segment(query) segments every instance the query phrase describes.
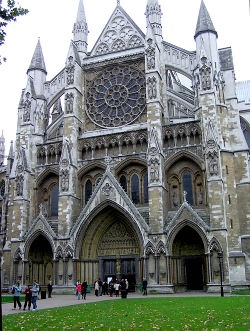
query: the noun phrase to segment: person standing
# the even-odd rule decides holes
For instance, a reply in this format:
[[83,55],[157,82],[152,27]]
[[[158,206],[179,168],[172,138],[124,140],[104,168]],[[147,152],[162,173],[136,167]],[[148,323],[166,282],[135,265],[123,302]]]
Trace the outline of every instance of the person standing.
[[147,295],[147,280],[144,278],[142,283],[143,295]]
[[120,285],[118,281],[117,281],[114,286],[115,287],[115,291],[116,297],[119,297],[119,293]]
[[104,296],[105,294],[108,295],[108,286],[107,281],[104,281],[102,287],[102,292]]
[[129,284],[127,279],[125,279],[125,284],[126,294],[128,294]]
[[88,285],[86,280],[85,279],[81,286],[82,300],[84,298],[85,301],[86,299],[87,287]]
[[30,285],[28,285],[25,290],[25,301],[23,310],[25,310],[27,306],[28,303],[28,309],[29,311],[31,307],[32,295],[32,291]]
[[95,294],[97,296],[98,296],[99,288],[99,283],[97,279],[94,284]]
[[14,308],[12,309],[16,309],[16,305],[17,303],[19,307],[19,311],[20,310],[22,306],[20,302],[20,296],[22,289],[21,284],[20,286],[20,281],[18,280],[15,285],[14,284],[12,290],[14,301]]
[[51,298],[52,291],[53,287],[51,280],[48,285],[48,298]]
[[98,294],[98,296],[102,296],[102,285],[103,283],[99,277],[98,283],[99,287]]
[[80,281],[79,284],[77,286],[78,300],[80,300],[82,287]]
[[32,290],[32,298],[33,310],[34,312],[37,308],[37,300],[40,287],[38,283],[37,284],[36,280],[34,280]]

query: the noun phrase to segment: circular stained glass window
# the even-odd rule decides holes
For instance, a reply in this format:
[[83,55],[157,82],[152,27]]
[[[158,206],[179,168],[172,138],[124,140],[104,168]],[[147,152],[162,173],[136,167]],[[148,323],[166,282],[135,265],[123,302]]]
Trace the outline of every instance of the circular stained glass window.
[[111,69],[107,69],[101,72],[90,85],[87,92],[87,112],[90,119],[98,125],[104,127],[116,127],[128,124],[134,121],[143,111],[145,109],[146,99],[145,76],[135,67],[127,65],[128,66],[117,66]]

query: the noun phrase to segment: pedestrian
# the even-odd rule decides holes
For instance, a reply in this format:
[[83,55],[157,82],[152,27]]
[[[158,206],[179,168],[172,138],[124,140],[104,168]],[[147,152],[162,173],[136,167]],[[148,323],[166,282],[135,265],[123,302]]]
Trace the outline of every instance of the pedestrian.
[[75,293],[77,297],[78,293],[78,288],[77,288],[80,283],[80,280],[79,280],[75,283],[76,289],[76,293]]
[[34,312],[37,308],[37,300],[40,287],[38,283],[37,284],[36,280],[34,280],[32,290],[32,298],[33,310]]
[[116,297],[119,297],[119,293],[120,285],[118,281],[117,281],[114,286],[115,290]]
[[80,300],[82,287],[80,281],[77,286],[78,300]]
[[16,309],[16,305],[17,303],[19,307],[19,311],[20,310],[22,306],[20,302],[20,296],[22,289],[21,284],[20,286],[20,281],[18,280],[15,285],[14,284],[12,290],[14,301],[14,309],[13,307],[14,311]]
[[86,299],[87,287],[88,285],[86,280],[85,279],[81,286],[81,288],[82,300],[84,298],[85,301]]
[[97,296],[98,296],[99,290],[99,283],[97,279],[94,284],[95,294]]
[[127,279],[125,279],[125,286],[126,292],[128,295],[129,284]]
[[53,287],[52,282],[51,280],[48,285],[48,298],[51,298],[52,291]]
[[105,294],[108,295],[108,286],[107,281],[104,281],[102,287],[102,294],[105,295]]
[[98,294],[98,296],[102,296],[102,285],[103,283],[99,277],[98,283],[99,287]]
[[146,278],[144,278],[142,283],[143,295],[147,295],[147,282]]
[[25,301],[23,310],[25,310],[27,306],[28,303],[28,310],[30,310],[31,306],[32,296],[32,292],[31,287],[32,286],[28,285],[25,290]]

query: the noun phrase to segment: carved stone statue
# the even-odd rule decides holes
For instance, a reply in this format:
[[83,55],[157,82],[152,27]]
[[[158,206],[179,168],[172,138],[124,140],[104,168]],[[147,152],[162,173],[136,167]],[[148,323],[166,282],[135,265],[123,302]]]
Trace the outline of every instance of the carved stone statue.
[[28,91],[26,94],[26,99],[24,103],[24,109],[23,118],[23,122],[28,122],[30,121],[31,105],[30,94]]
[[200,188],[197,194],[198,202],[198,204],[201,204],[199,205],[203,204],[203,194],[201,188]]
[[146,51],[147,64],[147,68],[148,70],[153,69],[155,69],[155,48],[154,48],[150,45],[152,45],[152,39],[149,39],[148,42],[149,46]]
[[66,93],[65,100],[65,104],[66,114],[72,113],[73,111],[73,105],[74,97],[73,93],[68,93],[67,95]]
[[156,158],[152,158],[149,163],[150,163],[150,181],[153,182],[158,182],[159,180],[159,160]]
[[203,91],[211,89],[212,84],[211,83],[211,67],[207,65],[207,59],[205,58],[203,58],[202,61],[203,64],[201,68],[200,67],[200,71],[201,87]]
[[67,169],[62,169],[60,173],[61,179],[61,191],[63,192],[67,192],[69,189],[69,170]]
[[67,85],[75,84],[74,83],[74,77],[75,65],[73,63],[73,58],[71,55],[68,60],[69,60],[69,62],[66,68],[67,78]]
[[178,206],[178,196],[176,191],[174,191],[173,194],[172,198],[173,200],[173,205],[174,207]]
[[23,175],[17,175],[16,178],[16,195],[18,196],[22,196],[23,194],[23,185],[24,179]]
[[218,174],[218,160],[217,153],[209,153],[208,156],[208,164],[209,172],[211,176],[217,176]]
[[147,82],[148,86],[148,95],[149,99],[154,99],[158,96],[157,95],[156,78],[154,77],[149,77]]

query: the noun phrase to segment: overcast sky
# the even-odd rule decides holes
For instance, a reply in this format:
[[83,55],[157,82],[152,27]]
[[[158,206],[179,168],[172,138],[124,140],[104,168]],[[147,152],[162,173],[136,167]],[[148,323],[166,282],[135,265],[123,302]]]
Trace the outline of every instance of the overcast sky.
[[[47,80],[51,80],[64,66],[72,34],[73,25],[76,19],[79,0],[19,0],[20,5],[29,9],[29,14],[8,25],[5,45],[0,47],[0,55],[7,57],[7,63],[0,65],[0,135],[3,129],[6,140],[6,146],[8,150],[10,141],[15,139],[17,115],[17,109],[22,89],[26,87],[27,78],[26,74],[39,36],[41,42],[47,70]],[[249,31],[250,33],[249,0],[204,0],[218,34],[218,48],[232,46],[236,77],[237,81],[244,80],[250,80],[250,67],[249,62],[250,52]],[[195,49],[194,34],[201,0],[159,0],[163,14],[162,20],[164,40],[191,51]],[[117,0],[83,0],[89,29],[89,50],[91,49],[116,6]],[[145,32],[145,16],[146,0],[121,0],[121,5],[141,29]]]

